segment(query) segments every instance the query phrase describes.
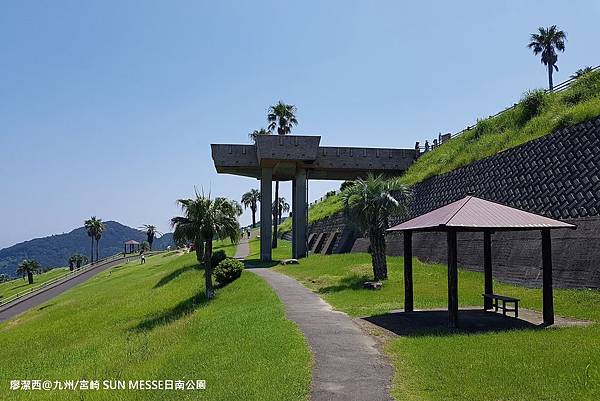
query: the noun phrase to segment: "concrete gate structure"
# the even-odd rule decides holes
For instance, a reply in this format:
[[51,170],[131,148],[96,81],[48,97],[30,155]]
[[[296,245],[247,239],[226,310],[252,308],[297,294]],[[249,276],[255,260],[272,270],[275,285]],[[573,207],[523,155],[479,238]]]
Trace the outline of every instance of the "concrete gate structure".
[[272,181],[292,181],[292,257],[301,258],[308,255],[307,238],[308,212],[308,179],[329,180],[350,180],[366,176],[369,172],[390,176],[402,174],[419,155],[419,151],[414,149],[367,148],[351,147],[319,147],[321,136],[279,135],[263,135],[256,138],[255,144],[244,145],[238,144],[211,144],[212,156],[217,172],[221,173],[252,177],[260,180],[261,201],[260,228],[260,261],[272,261]]

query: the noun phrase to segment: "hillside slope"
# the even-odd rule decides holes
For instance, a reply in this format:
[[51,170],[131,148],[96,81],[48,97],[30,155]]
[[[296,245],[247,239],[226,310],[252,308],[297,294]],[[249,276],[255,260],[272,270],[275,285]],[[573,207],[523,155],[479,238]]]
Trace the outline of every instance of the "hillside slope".
[[[66,266],[71,255],[75,253],[80,253],[89,256],[90,250],[90,240],[84,228],[80,227],[68,233],[33,239],[0,250],[0,272],[13,277],[18,264],[22,259],[31,258],[37,260],[45,268],[50,268]],[[105,221],[106,229],[100,242],[100,257],[112,255],[123,250],[123,241],[133,239],[140,242],[146,240],[146,236],[144,232],[121,224],[115,221]],[[159,250],[173,244],[172,234],[168,233],[154,241],[153,248]]]
[[[122,401],[215,400],[259,400],[263,401],[306,400],[309,392],[311,356],[306,342],[296,325],[285,318],[283,306],[267,283],[250,272],[243,272],[240,278],[217,291],[216,298],[207,303],[204,296],[203,271],[199,269],[193,253],[179,256],[173,252],[149,257],[146,264],[140,265],[137,261],[100,273],[85,283],[62,294],[46,304],[0,324],[0,361],[0,377],[5,384],[0,387],[0,400],[118,400]],[[206,390],[87,390],[15,391],[9,389],[9,381],[16,378],[51,380],[206,380]]]
[[[600,69],[582,76],[562,92],[546,93],[540,89],[527,92],[515,107],[494,117],[479,120],[475,126],[461,135],[454,138],[435,149],[425,153],[415,161],[401,179],[406,185],[414,185],[431,177],[447,173],[474,162],[518,146],[563,128],[600,116]],[[334,195],[314,205],[309,208],[309,223],[320,220],[342,211],[343,206],[338,195]],[[281,234],[291,231],[291,221],[282,223],[279,230]]]

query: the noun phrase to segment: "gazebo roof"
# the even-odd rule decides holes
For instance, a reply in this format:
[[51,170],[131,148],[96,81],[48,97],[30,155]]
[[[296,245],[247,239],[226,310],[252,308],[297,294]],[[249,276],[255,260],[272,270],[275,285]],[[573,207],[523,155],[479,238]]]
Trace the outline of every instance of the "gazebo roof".
[[388,231],[444,231],[448,229],[471,231],[491,230],[500,231],[510,231],[544,229],[570,228],[575,229],[575,225],[553,219],[472,196],[466,196],[465,198],[449,204],[390,228]]
[[138,242],[134,240],[129,240],[124,242],[125,245],[139,245],[139,242]]

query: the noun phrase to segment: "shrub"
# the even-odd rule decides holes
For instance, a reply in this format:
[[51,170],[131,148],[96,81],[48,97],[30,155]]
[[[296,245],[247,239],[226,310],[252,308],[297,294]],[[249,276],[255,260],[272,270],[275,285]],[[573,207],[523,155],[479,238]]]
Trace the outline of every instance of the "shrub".
[[545,104],[546,98],[545,90],[537,89],[526,92],[520,102],[522,114],[521,113],[520,123],[524,124],[530,120],[534,117],[540,114]]
[[211,266],[216,267],[214,266],[218,266],[221,262],[227,258],[227,256],[224,250],[218,250],[214,252],[213,253],[211,257]]
[[599,95],[600,93],[600,70],[587,73],[578,78],[562,95],[563,102],[567,105],[574,105],[590,99]]
[[240,261],[232,258],[227,258],[220,262],[214,270],[213,273],[217,282],[221,285],[224,285],[231,282],[239,277],[240,277],[241,273],[244,268],[244,264]]

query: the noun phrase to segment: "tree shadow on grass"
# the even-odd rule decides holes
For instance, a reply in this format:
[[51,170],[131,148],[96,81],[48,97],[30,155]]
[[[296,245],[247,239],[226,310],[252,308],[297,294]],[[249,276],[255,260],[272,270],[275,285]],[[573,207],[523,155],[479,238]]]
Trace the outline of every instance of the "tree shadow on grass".
[[144,320],[129,330],[132,332],[147,332],[159,326],[167,325],[188,315],[209,302],[208,301],[203,291],[179,303],[172,308],[162,312],[150,318]]
[[270,262],[263,262],[259,259],[245,259],[247,260],[243,260],[244,265],[246,269],[259,268],[270,268],[278,265],[279,264],[279,260],[274,260]]
[[342,278],[339,282],[334,285],[319,288],[317,292],[322,294],[329,293],[337,292],[350,289],[355,290],[359,290],[363,289],[363,284],[364,282],[372,280],[372,278],[366,275],[353,275],[351,276],[347,276]]
[[159,288],[167,284],[178,277],[182,274],[194,269],[198,270],[200,268],[199,265],[189,265],[178,269],[166,275],[157,282],[153,287],[153,289]]

